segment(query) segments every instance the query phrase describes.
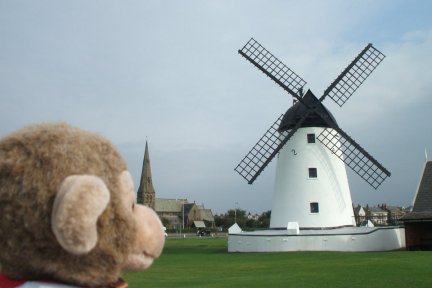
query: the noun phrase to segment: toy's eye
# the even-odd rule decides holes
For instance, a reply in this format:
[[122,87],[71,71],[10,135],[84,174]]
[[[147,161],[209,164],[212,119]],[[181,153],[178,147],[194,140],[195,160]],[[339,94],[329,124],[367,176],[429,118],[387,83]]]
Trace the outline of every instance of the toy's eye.
[[135,203],[133,203],[132,205],[132,209],[133,211],[135,207]]

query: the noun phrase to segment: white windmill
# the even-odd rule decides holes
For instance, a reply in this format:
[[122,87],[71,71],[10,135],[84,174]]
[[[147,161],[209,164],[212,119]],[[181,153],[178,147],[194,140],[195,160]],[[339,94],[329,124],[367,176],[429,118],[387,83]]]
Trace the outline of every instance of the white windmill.
[[235,169],[251,185],[273,158],[277,157],[276,176],[270,227],[276,229],[287,228],[288,223],[296,223],[300,229],[323,229],[355,225],[349,186],[344,163],[376,189],[390,175],[389,171],[385,168],[340,128],[331,113],[323,106],[322,101],[328,96],[341,107],[385,57],[382,53],[369,44],[363,50],[324,92],[318,100],[309,89],[303,96],[302,90],[306,82],[252,38],[238,52],[295,98],[298,101],[281,116],[275,122],[238,165]]

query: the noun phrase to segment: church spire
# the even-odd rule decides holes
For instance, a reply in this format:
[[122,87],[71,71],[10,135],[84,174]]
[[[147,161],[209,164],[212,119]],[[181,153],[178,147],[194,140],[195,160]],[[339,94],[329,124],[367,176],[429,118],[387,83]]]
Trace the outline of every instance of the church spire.
[[155,191],[152,182],[152,178],[151,171],[149,154],[147,141],[146,141],[144,157],[141,178],[140,183],[137,194],[137,203],[145,205],[155,210]]

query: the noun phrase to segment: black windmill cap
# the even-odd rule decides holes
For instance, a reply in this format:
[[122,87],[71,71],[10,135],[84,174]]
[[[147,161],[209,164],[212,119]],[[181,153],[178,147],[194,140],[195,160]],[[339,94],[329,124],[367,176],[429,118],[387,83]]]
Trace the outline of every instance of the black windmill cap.
[[[316,110],[321,114],[315,112],[311,113],[305,120],[300,127],[330,127],[329,122],[331,123],[331,126],[338,126],[336,121],[333,116],[316,97],[309,89],[302,99],[308,106],[313,107],[317,106]],[[306,113],[309,109],[302,103],[299,101],[287,110],[283,118],[279,127],[278,131],[281,132],[292,129],[298,122]],[[319,114],[323,115],[327,120],[326,122]]]

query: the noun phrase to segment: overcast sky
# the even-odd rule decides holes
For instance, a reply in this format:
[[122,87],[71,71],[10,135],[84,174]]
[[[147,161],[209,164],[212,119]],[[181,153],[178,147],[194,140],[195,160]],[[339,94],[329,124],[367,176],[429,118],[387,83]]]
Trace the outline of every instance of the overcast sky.
[[380,65],[341,109],[328,98],[324,103],[333,114],[342,128],[393,174],[376,191],[354,173],[348,172],[353,202],[363,204],[383,203],[407,206],[411,204],[425,160],[425,148],[432,155],[431,111],[432,107],[432,1],[367,0],[359,1],[57,1],[40,1],[0,0],[0,138],[27,124],[50,121],[62,121],[104,135],[116,145],[126,160],[138,188],[146,138],[149,144],[153,178],[157,198],[186,198],[210,208],[216,213],[224,212],[236,206],[251,212],[270,210],[276,160],[270,164],[253,185],[249,185],[233,169],[279,115],[289,108],[293,98],[238,54],[239,50],[252,36],[309,83],[305,86],[318,96],[369,42],[387,56]]

